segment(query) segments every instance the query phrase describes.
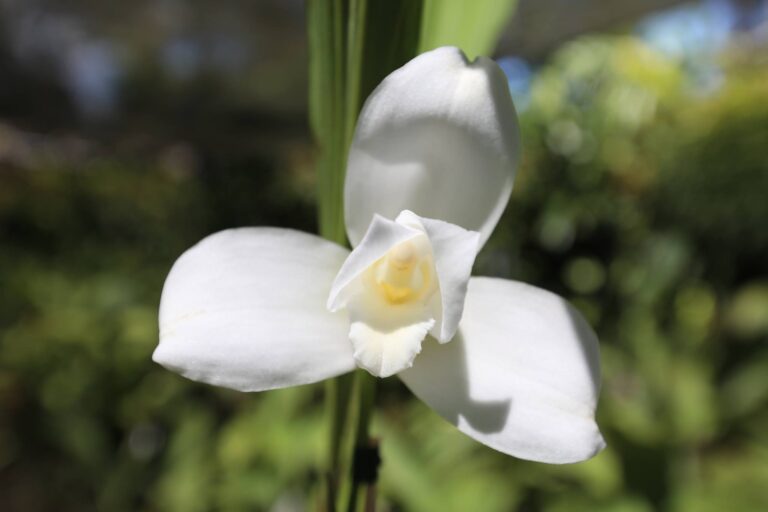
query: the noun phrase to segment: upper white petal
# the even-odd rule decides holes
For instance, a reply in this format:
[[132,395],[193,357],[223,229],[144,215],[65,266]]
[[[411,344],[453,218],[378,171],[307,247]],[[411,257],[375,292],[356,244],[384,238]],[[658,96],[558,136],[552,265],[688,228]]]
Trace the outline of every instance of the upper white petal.
[[349,321],[345,314],[328,312],[325,303],[332,281],[348,254],[346,249],[315,236],[291,230],[272,228],[240,228],[220,232],[206,238],[183,254],[175,263],[164,285],[160,309],[160,344],[152,357],[155,361],[191,379],[244,391],[256,391],[315,382],[350,371],[355,367],[351,344],[348,337]]
[[473,264],[478,251],[480,234],[440,220],[420,217],[408,210],[399,215],[397,221],[401,223],[418,223],[427,236],[430,242],[439,283],[439,307],[435,308],[437,320],[433,336],[443,343],[451,340],[455,334],[462,316],[468,284]]
[[605,445],[594,419],[600,379],[598,345],[596,336],[581,315],[563,299],[549,292],[522,283],[499,279],[471,278],[463,318],[454,342],[443,345],[427,341],[413,367],[399,374],[408,387],[419,397],[463,432],[492,448],[520,458],[551,463],[577,462],[593,456]]
[[358,245],[343,264],[334,280],[328,297],[327,306],[332,312],[346,306],[347,302],[351,296],[359,292],[359,279],[362,273],[376,261],[397,244],[419,236],[422,232],[378,215],[374,215],[362,244]]
[[443,220],[481,233],[481,245],[488,238],[508,201],[519,156],[519,132],[516,115],[504,74],[492,60],[481,57],[470,64],[457,48],[445,47],[422,54],[388,76],[369,97],[361,112],[349,156],[345,186],[345,215],[348,235],[353,247],[360,243],[375,213],[393,219],[401,210],[411,210],[421,216]]

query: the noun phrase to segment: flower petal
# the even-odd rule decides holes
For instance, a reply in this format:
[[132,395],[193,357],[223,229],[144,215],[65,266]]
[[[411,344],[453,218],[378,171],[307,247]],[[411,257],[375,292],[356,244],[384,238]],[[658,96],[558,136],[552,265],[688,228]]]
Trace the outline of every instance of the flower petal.
[[418,224],[424,230],[431,244],[440,290],[440,304],[435,310],[437,318],[433,335],[441,344],[450,341],[455,334],[462,316],[468,284],[473,264],[479,248],[480,234],[443,221],[421,217],[409,211],[404,211],[397,218],[397,223]]
[[244,391],[257,391],[315,382],[350,371],[355,367],[352,349],[348,336],[349,322],[345,314],[327,312],[325,302],[332,281],[348,254],[342,247],[309,234],[278,228],[240,228],[220,232],[206,238],[186,252],[177,260],[165,282],[160,307],[160,344],[152,357],[156,362],[191,379]]
[[453,343],[443,345],[427,342],[412,368],[399,374],[413,392],[464,433],[497,450],[520,458],[551,463],[566,463],[580,461],[591,457],[605,446],[594,419],[594,415],[599,387],[599,356],[597,339],[583,317],[563,299],[549,292],[522,283],[499,279],[471,278],[463,319]]
[[412,366],[415,358],[421,350],[423,340],[435,322],[425,310],[422,318],[417,318],[410,324],[404,323],[392,328],[383,327],[375,322],[371,322],[369,317],[365,317],[365,321],[355,321],[353,316],[349,336],[354,348],[354,356],[359,366],[365,369],[373,375],[381,378],[388,377]]
[[332,311],[336,311],[346,306],[350,297],[359,291],[360,277],[363,272],[395,245],[422,235],[420,230],[414,229],[374,214],[373,219],[362,243],[357,246],[344,263],[333,282],[327,302],[327,308]]
[[458,48],[445,47],[422,54],[388,76],[370,96],[361,112],[349,156],[345,186],[345,211],[347,232],[353,247],[360,243],[374,214],[394,218],[402,210],[411,210],[422,216],[443,220],[481,233],[481,244],[488,238],[508,201],[519,156],[519,132],[516,115],[504,74],[492,60],[481,57],[470,64]]

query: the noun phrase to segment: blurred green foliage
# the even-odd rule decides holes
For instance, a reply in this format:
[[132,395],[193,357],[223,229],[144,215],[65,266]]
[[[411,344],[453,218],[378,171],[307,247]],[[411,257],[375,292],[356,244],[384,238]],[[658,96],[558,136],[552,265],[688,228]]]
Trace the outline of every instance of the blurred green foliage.
[[[379,489],[382,510],[688,512],[768,510],[768,209],[768,67],[753,67],[748,59],[727,58],[725,82],[714,93],[697,91],[680,63],[653,51],[635,38],[618,36],[581,39],[561,49],[535,78],[523,121],[525,158],[509,208],[477,264],[476,273],[521,279],[565,295],[583,311],[600,335],[604,381],[598,417],[609,447],[593,460],[578,465],[552,466],[516,460],[497,453],[460,434],[407,392],[396,378],[383,381],[374,431],[382,437],[383,464]],[[230,225],[261,224],[315,230],[311,190],[300,147],[291,145],[253,156],[254,147],[229,144],[195,148],[217,172],[197,170],[178,148],[138,160],[107,152],[71,161],[42,155],[0,164],[0,492],[3,511],[109,511],[302,510],[316,503],[324,441],[320,385],[249,395],[192,383],[151,363],[156,340],[156,311],[163,280],[175,257],[205,234]],[[14,141],[14,131],[0,129],[0,147]],[[281,160],[274,152],[295,154]]]

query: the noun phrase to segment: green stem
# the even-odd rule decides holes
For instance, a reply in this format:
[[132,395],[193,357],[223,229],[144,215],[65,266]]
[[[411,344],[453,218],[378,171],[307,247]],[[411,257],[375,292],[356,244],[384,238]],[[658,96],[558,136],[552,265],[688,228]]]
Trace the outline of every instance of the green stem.
[[327,181],[329,188],[323,205],[329,212],[329,223],[333,233],[330,239],[342,245],[346,245],[345,227],[343,212],[343,182],[345,173],[346,157],[347,148],[344,136],[346,124],[346,110],[345,106],[347,65],[346,60],[346,19],[345,12],[347,7],[345,0],[332,0],[332,33],[333,37],[332,50],[332,64],[333,68],[332,93],[329,99],[332,106],[331,121],[330,158]]
[[368,0],[349,0],[350,9],[347,30],[348,41],[347,50],[346,103],[346,118],[344,138],[346,148],[351,142],[360,106],[360,91],[362,75],[363,58],[365,46],[365,24]]
[[326,381],[330,427],[329,431],[330,435],[330,461],[332,470],[338,469],[341,461],[341,455],[343,434],[352,394],[354,374],[350,373],[331,380]]
[[[318,210],[320,236],[342,245],[347,245],[344,218],[343,189],[348,148],[353,136],[357,117],[362,101],[385,76],[415,55],[421,18],[422,0],[307,0],[310,70],[310,122],[318,147]],[[356,446],[367,444],[376,386],[376,380],[365,372],[359,372],[330,380],[325,386],[329,429],[327,511],[335,512],[339,496],[349,499],[341,504],[354,511],[357,506],[359,481],[352,483],[345,472],[352,469],[349,462]],[[350,444],[350,420],[355,416],[354,443]],[[367,493],[372,497],[376,487],[370,485]],[[353,387],[357,394],[352,400]]]
[[350,407],[354,378],[354,374],[350,373],[336,378],[327,380],[325,385],[329,432],[329,464],[328,485],[326,499],[327,508],[329,512],[334,510],[341,476],[344,431]]
[[[377,379],[364,371],[360,370],[356,372],[356,386],[358,394],[358,401],[357,420],[353,448],[369,446],[370,442],[370,427],[376,395]],[[358,507],[358,491],[362,484],[353,480],[348,488],[349,492],[346,503],[348,512],[355,512]],[[370,483],[369,486],[373,486],[376,483]]]
[[[310,99],[312,128],[320,149],[318,165],[318,203],[320,236],[342,245],[347,244],[343,214],[343,183],[349,130],[347,89],[352,81],[347,76],[348,0],[311,0],[308,4],[308,24],[310,40],[310,70],[311,82]],[[328,429],[328,463],[326,502],[327,511],[333,512],[344,476],[343,471],[346,461],[345,429],[349,415],[354,379],[354,374],[349,374],[328,381],[325,386]]]
[[343,210],[343,185],[347,147],[347,98],[346,94],[347,82],[347,0],[310,0],[307,5],[307,11],[310,46],[310,119],[313,133],[319,148],[317,178],[319,225],[321,236],[342,245],[346,244]]

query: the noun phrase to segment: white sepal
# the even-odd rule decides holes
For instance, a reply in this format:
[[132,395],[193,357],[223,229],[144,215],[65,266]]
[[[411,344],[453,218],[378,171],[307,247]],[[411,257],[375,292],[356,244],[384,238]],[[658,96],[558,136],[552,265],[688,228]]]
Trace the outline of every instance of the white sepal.
[[442,345],[427,340],[413,367],[399,374],[407,386],[433,409],[469,436],[497,450],[520,458],[549,463],[568,463],[589,459],[605,446],[594,417],[600,382],[598,346],[596,336],[581,315],[563,299],[547,291],[514,281],[486,278],[471,278],[464,313],[458,334],[450,344]]
[[481,57],[470,63],[458,48],[444,47],[420,55],[388,76],[369,97],[361,112],[349,155],[345,185],[345,216],[348,236],[353,246],[359,245],[374,213],[393,219],[403,210],[411,210],[425,217],[438,219],[481,233],[481,246],[489,236],[507,203],[520,155],[519,128],[505,75],[492,60]]
[[349,322],[346,313],[331,313],[324,307],[331,282],[349,253],[346,249],[313,235],[291,230],[274,228],[242,228],[223,231],[209,236],[183,254],[175,263],[164,285],[160,309],[160,343],[153,355],[154,361],[190,379],[244,391],[258,391],[315,382],[350,371],[355,367],[352,349],[348,336]]

